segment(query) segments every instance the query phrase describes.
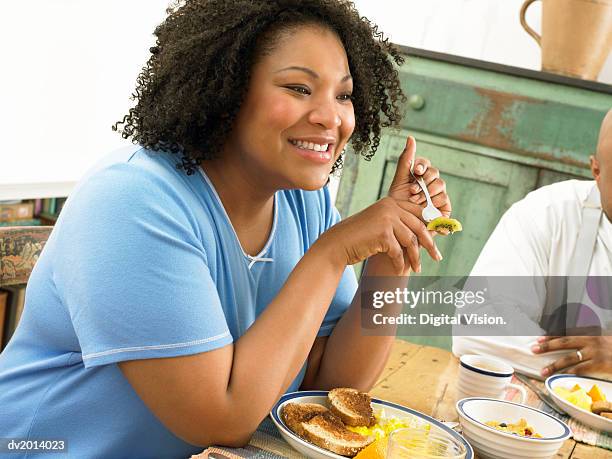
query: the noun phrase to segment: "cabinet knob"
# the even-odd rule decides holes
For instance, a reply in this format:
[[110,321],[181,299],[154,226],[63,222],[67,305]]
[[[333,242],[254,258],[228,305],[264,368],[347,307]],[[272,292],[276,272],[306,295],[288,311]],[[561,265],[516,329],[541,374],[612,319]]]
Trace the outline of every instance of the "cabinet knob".
[[414,94],[409,97],[409,104],[412,109],[416,110],[420,110],[425,106],[425,102],[424,98],[420,95],[416,94]]

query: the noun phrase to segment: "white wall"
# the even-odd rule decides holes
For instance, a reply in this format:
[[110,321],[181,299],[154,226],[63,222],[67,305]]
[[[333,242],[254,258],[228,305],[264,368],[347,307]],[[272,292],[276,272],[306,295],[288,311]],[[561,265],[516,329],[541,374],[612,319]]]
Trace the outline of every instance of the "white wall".
[[152,30],[165,16],[166,0],[108,0],[100,1],[64,0],[31,0],[2,3],[3,25],[0,29],[0,61],[3,69],[0,73],[0,128],[3,141],[0,147],[0,199],[13,198],[10,184],[45,182],[69,182],[77,180],[89,166],[108,151],[130,143],[111,130],[111,125],[122,117],[131,105],[130,97],[138,74],[148,56],[148,47],[153,44]]
[[[2,3],[3,26],[0,30],[0,57],[3,70],[0,74],[0,127],[3,140],[0,150],[0,200],[11,197],[12,184],[74,181],[103,154],[126,143],[109,127],[123,115],[131,104],[129,99],[138,73],[148,56],[148,48],[153,43],[152,30],[164,17],[168,0],[31,0]],[[539,48],[520,26],[518,17],[522,0],[355,0],[360,12],[375,22],[396,43],[532,69],[539,69]],[[539,31],[540,6],[537,1],[529,10],[528,21]],[[612,83],[612,63],[609,59],[600,77],[602,81]]]
[[[525,32],[520,23],[519,12],[524,0],[353,0],[361,13],[377,23],[393,42],[415,47],[519,67],[540,70],[540,49],[534,39]],[[541,32],[541,2],[535,2],[527,9],[527,22],[537,33]],[[599,77],[599,81],[612,83],[612,58],[609,58]]]

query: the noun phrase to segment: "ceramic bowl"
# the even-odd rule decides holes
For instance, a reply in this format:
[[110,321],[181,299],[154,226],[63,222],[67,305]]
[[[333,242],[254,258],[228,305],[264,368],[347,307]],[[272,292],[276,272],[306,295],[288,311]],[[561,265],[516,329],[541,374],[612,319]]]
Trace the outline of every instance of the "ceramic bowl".
[[603,417],[578,407],[570,403],[554,392],[554,387],[562,387],[570,389],[577,384],[589,391],[593,384],[597,384],[605,396],[607,400],[612,400],[612,382],[588,377],[579,377],[574,375],[564,374],[559,375],[554,375],[550,377],[545,381],[545,385],[548,392],[560,408],[574,418],[593,428],[607,432],[612,432],[612,420]]
[[[457,402],[456,408],[458,413],[463,435],[482,459],[541,459],[553,457],[561,447],[564,441],[570,437],[571,431],[565,423],[537,409],[519,404],[502,400],[487,398],[474,397],[463,399]],[[495,429],[485,424],[490,421],[517,423],[522,417],[526,420],[542,438],[532,438],[522,437]]]

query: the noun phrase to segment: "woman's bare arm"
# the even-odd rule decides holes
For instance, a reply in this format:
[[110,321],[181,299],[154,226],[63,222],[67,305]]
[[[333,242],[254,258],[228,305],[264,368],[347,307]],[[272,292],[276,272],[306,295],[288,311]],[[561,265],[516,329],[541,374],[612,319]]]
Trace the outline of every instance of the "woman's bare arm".
[[[137,393],[158,418],[175,434],[190,443],[198,445],[219,444],[236,445],[245,443],[276,401],[286,390],[295,378],[308,357],[325,314],[332,300],[346,266],[383,252],[396,273],[404,272],[409,261],[403,255],[408,251],[418,254],[419,244],[406,222],[414,226],[414,204],[384,198],[359,213],[337,224],[321,236],[298,263],[277,295],[246,333],[234,343],[219,349],[191,356],[131,361],[120,363],[120,368]],[[433,253],[434,248],[428,233],[423,233],[428,240],[419,241]]]

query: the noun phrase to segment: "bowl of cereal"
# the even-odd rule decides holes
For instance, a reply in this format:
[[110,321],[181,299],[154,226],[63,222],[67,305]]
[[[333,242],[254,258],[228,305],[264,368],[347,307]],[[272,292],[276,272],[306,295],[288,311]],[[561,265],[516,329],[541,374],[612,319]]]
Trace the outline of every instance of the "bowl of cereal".
[[571,435],[571,431],[565,423],[537,409],[524,405],[503,400],[489,398],[474,397],[458,400],[456,407],[464,436],[481,458],[496,459],[543,459],[553,457],[563,444]]

